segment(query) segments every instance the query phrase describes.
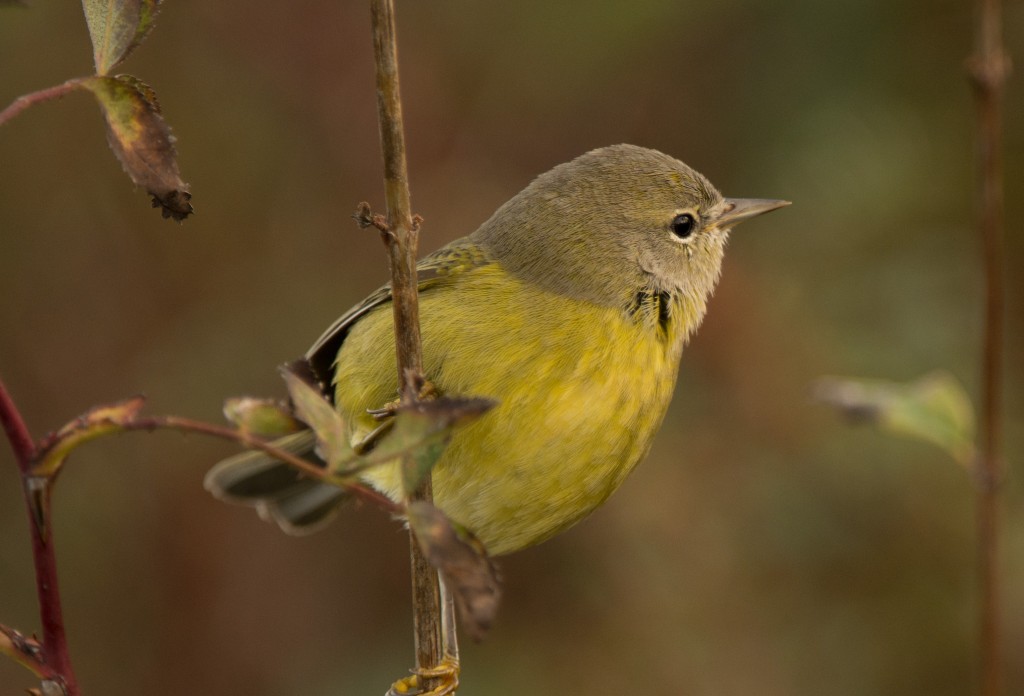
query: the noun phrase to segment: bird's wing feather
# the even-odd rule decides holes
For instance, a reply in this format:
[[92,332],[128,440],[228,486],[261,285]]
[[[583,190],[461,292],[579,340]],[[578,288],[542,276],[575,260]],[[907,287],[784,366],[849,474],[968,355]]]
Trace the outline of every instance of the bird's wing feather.
[[[378,307],[391,301],[392,296],[390,283],[379,288],[336,320],[320,337],[306,353],[305,357],[325,394],[330,395],[334,363],[340,349],[352,327],[363,317]],[[483,250],[467,238],[462,238],[447,245],[420,260],[417,265],[418,289],[422,293],[439,284],[444,279],[488,264],[492,261]]]

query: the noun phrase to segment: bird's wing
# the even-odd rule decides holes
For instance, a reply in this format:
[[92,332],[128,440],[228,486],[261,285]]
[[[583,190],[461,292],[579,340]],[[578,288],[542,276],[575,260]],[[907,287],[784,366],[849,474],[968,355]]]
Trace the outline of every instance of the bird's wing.
[[[351,329],[358,321],[376,308],[391,301],[392,297],[391,287],[389,283],[378,289],[335,321],[320,337],[306,353],[305,357],[325,394],[331,396],[333,390],[331,386],[334,364],[341,346]],[[422,293],[456,275],[490,263],[490,258],[482,249],[467,238],[462,238],[447,245],[420,260],[417,265],[418,277],[418,289]]]

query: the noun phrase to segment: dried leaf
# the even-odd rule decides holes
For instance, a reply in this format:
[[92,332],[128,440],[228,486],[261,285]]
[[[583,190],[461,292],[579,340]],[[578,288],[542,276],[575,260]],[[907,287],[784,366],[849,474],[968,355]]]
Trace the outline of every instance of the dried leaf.
[[153,198],[153,206],[162,208],[162,217],[182,221],[193,212],[188,187],[180,178],[173,135],[163,118],[154,92],[150,87],[130,75],[120,75],[115,77],[95,77],[83,79],[82,85],[93,93],[98,101],[107,124],[108,142],[127,173],[135,184],[144,187]]
[[161,0],[83,0],[83,7],[94,51],[94,59],[97,75],[106,75],[115,66],[124,60],[145,38],[153,27]]
[[409,505],[407,511],[408,522],[416,537],[427,560],[442,573],[447,587],[452,591],[466,632],[476,640],[481,640],[493,622],[500,600],[500,582],[495,568],[482,545],[471,533],[451,521],[437,508],[430,503],[419,501]]
[[233,397],[225,400],[223,411],[226,419],[235,425],[243,432],[266,439],[278,438],[301,430],[304,426],[294,418],[287,405],[277,400],[248,397]]
[[886,430],[936,444],[947,452],[958,462],[966,467],[972,466],[975,458],[975,421],[970,398],[959,381],[946,372],[934,372],[910,383],[901,383],[879,380],[840,378],[824,378],[817,383],[815,392],[818,399],[835,407],[851,420],[872,423]]
[[447,444],[454,428],[476,419],[496,404],[491,400],[479,398],[442,397],[434,400],[421,401],[409,406],[400,406],[391,430],[373,450],[374,460],[391,455],[405,454],[402,471],[403,489],[407,495],[418,487],[426,474],[432,470]]
[[354,457],[354,453],[348,441],[345,423],[341,416],[324,396],[318,387],[306,377],[300,375],[294,364],[282,367],[282,373],[298,418],[315,432],[317,440],[317,455],[327,463],[329,471],[337,471],[342,468]]
[[33,478],[52,479],[59,471],[64,462],[73,449],[84,443],[112,433],[120,432],[125,429],[125,425],[133,421],[145,403],[144,397],[136,396],[114,404],[94,407],[46,438],[39,450],[30,473]]

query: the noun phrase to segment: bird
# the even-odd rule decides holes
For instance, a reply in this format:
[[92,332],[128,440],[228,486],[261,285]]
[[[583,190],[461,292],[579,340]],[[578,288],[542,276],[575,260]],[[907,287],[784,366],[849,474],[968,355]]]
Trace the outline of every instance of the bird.
[[[433,470],[433,502],[450,518],[471,531],[493,557],[533,546],[571,527],[603,504],[647,454],[672,398],[684,347],[700,325],[719,277],[729,233],[737,223],[790,204],[783,200],[726,198],[701,174],[675,158],[652,149],[624,144],[594,149],[537,177],[470,235],[449,243],[417,264],[424,376],[434,394],[493,398],[498,406],[455,432]],[[311,346],[305,357],[329,399],[344,419],[352,445],[366,444],[380,428],[380,408],[394,398],[396,383],[390,286],[382,287],[344,314]],[[288,533],[301,534],[324,527],[346,494],[341,489],[305,477],[287,465],[253,449],[222,461],[208,473],[204,486],[219,498],[252,506]],[[369,468],[361,475],[365,483],[397,501],[404,497],[398,462]],[[316,445],[311,430],[286,436],[278,444],[291,452],[308,455]]]

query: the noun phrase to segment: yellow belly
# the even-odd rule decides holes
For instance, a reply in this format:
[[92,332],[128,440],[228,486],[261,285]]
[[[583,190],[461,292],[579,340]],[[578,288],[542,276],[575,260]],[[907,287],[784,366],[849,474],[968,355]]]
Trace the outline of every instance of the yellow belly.
[[[500,404],[478,421],[457,431],[434,471],[435,502],[453,519],[468,527],[495,556],[535,544],[572,525],[604,502],[645,455],[671,398],[685,332],[680,326],[663,333],[621,309],[599,306],[530,287],[492,265],[431,289],[420,296],[425,374],[442,394],[494,397]],[[374,425],[365,412],[395,398],[395,380],[391,308],[387,304],[356,323],[341,349],[336,372],[336,402],[353,427],[353,440],[358,440]],[[396,499],[401,495],[397,466],[382,466],[365,476],[372,485]]]

